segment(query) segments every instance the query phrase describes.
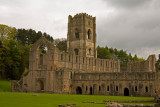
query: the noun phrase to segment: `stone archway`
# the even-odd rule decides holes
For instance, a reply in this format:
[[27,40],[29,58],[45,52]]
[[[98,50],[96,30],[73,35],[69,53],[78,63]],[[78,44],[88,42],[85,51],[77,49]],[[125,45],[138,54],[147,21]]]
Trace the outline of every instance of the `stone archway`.
[[82,90],[81,87],[78,86],[76,89],[76,94],[82,94]]
[[130,89],[126,88],[124,90],[124,96],[129,96],[129,90]]
[[42,80],[38,80],[36,86],[36,90],[39,91],[44,91],[44,82]]

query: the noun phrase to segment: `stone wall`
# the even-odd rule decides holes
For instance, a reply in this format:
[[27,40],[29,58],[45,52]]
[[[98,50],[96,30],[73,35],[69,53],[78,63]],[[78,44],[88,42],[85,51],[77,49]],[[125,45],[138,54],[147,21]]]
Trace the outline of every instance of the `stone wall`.
[[127,89],[129,93],[128,92],[129,96],[152,96],[154,95],[155,83],[154,84],[156,74],[153,72],[122,72],[115,72],[117,73],[112,72],[110,73],[76,73],[75,72],[73,81],[74,87],[74,92],[72,93],[76,94],[77,92],[77,87],[80,87],[82,90],[82,94],[97,94],[114,95],[125,95],[125,89]]
[[86,57],[95,57],[95,58],[97,57],[96,44],[96,18],[89,15],[85,13],[79,13],[81,14],[76,14],[76,15],[72,17],[73,16],[69,15],[68,20],[68,26],[67,43],[67,51],[72,54],[76,54],[75,51],[76,48],[78,51],[77,55],[83,56]]
[[[58,93],[81,94],[92,94],[115,95],[138,96],[153,96],[156,94],[160,95],[160,87],[159,83],[160,79],[160,57],[157,63],[156,62],[155,55],[150,55],[146,61],[137,62],[133,61],[129,61],[126,68],[120,69],[120,62],[116,60],[102,59],[96,58],[97,55],[96,50],[96,27],[95,18],[84,13],[82,14],[78,14],[73,17],[69,16],[68,28],[67,41],[67,52],[63,52],[59,51],[56,47],[45,38],[41,37],[37,42],[33,44],[30,51],[29,64],[29,72],[27,76],[21,78],[20,82],[12,81],[12,91],[25,92],[43,92]],[[41,45],[45,45],[47,50],[44,52],[40,51],[39,49]],[[155,69],[155,63],[157,67]],[[89,53],[89,48],[91,50]],[[74,50],[78,49],[79,51]]]
[[58,58],[57,65],[59,68],[70,69],[74,70],[76,72],[120,72],[120,62],[115,60],[101,59],[96,58],[84,57],[76,55],[75,55],[64,53],[60,52],[62,53],[59,53]]
[[127,71],[130,72],[155,72],[156,71],[155,67],[156,59],[155,55],[150,55],[147,59],[146,61],[129,61],[127,65]]

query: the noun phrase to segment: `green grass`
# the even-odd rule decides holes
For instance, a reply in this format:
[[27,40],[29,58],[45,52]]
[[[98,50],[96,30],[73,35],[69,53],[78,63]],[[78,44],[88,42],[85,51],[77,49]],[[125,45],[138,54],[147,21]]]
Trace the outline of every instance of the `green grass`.
[[[150,102],[147,102],[143,103],[145,105],[154,105],[156,103]],[[125,103],[123,104],[128,104],[133,105],[142,104],[142,103]]]
[[[58,107],[59,104],[67,104],[71,103],[73,104],[77,104],[78,107],[105,107],[105,104],[100,104],[84,103],[81,102],[98,102],[102,103],[104,99],[105,100],[113,101],[124,100],[122,101],[127,100],[153,100],[153,98],[151,97],[130,97],[118,96],[114,96],[96,95],[77,95],[59,94],[55,94],[37,93],[23,93],[7,92],[3,92],[4,88],[6,91],[10,91],[10,82],[6,81],[0,81],[0,107]],[[155,104],[153,103],[146,103],[146,105]],[[39,95],[37,96],[33,96],[34,94]]]
[[9,81],[4,80],[0,80],[0,92],[5,92],[3,91],[10,92],[11,90],[11,82]]
[[[13,107],[47,107],[58,107],[58,104],[64,104],[73,103],[78,105],[78,107],[105,107],[105,104],[99,104],[83,103],[81,103],[85,101],[94,102],[103,102],[103,100],[111,100],[109,101],[118,100],[151,100],[154,98],[150,97],[129,97],[117,96],[113,96],[95,95],[76,95],[58,94],[54,94],[36,93],[19,93],[5,92],[1,92],[0,95],[0,107],[8,107],[9,105]],[[40,96],[31,96],[34,94],[38,94]],[[152,104],[154,103],[149,103],[149,105]]]

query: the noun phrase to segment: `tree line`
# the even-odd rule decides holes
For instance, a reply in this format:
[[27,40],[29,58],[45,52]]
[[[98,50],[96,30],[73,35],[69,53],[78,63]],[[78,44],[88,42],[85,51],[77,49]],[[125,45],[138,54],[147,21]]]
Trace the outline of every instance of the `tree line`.
[[136,53],[133,57],[130,52],[129,55],[127,52],[121,49],[122,50],[119,50],[115,48],[113,49],[111,46],[110,48],[106,46],[104,47],[102,47],[98,46],[97,49],[97,57],[101,59],[108,59],[119,60],[120,62],[121,67],[126,67],[127,66],[127,62],[130,61],[144,61],[144,59],[142,58],[137,57]]
[[20,79],[23,74],[24,73],[28,71],[29,67],[29,52],[32,45],[34,43],[41,37],[43,36],[47,38],[50,42],[54,42],[53,37],[46,33],[45,32],[43,33],[40,31],[36,32],[35,30],[29,29],[16,29],[16,28],[5,25],[0,24],[0,76],[1,76],[0,78],[7,79]]
[[[36,32],[35,30],[31,29],[16,29],[16,28],[5,25],[0,24],[0,80],[1,78],[6,79],[15,79],[17,80],[21,78],[21,76],[28,72],[29,68],[29,52],[32,45],[33,44],[41,37],[43,36],[56,46],[59,50],[66,52],[67,48],[67,40],[63,38],[64,39],[53,39],[53,37],[46,33],[45,32],[43,33],[40,31]],[[133,60],[140,61],[145,60],[137,57],[137,55],[132,56],[131,53],[127,54],[127,52],[123,50],[118,50],[115,48],[102,47],[98,46],[97,49],[97,57],[103,59],[113,59],[118,60],[121,62],[121,66],[126,66],[126,65],[129,60]]]

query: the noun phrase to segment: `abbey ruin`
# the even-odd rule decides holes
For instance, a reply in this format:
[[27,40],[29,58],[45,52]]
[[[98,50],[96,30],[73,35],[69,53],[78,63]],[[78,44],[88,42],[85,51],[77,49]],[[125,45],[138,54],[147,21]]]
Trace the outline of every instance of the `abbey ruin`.
[[[155,55],[150,55],[146,61],[139,62],[135,61],[129,61],[126,68],[122,69],[120,66],[120,62],[116,60],[105,59],[101,59],[97,58],[96,43],[96,18],[89,15],[85,13],[81,13],[74,16],[69,15],[68,20],[67,48],[67,52],[63,52],[57,49],[53,44],[49,42],[46,38],[42,37],[31,47],[29,61],[29,71],[28,75],[23,77],[20,81],[16,82],[17,81],[12,81],[12,91],[21,92],[42,92],[57,93],[80,94],[91,94],[89,95],[96,94],[109,95],[132,96],[155,96],[155,94],[160,94],[160,59],[157,61]],[[39,51],[40,46],[46,46],[46,52]]]

